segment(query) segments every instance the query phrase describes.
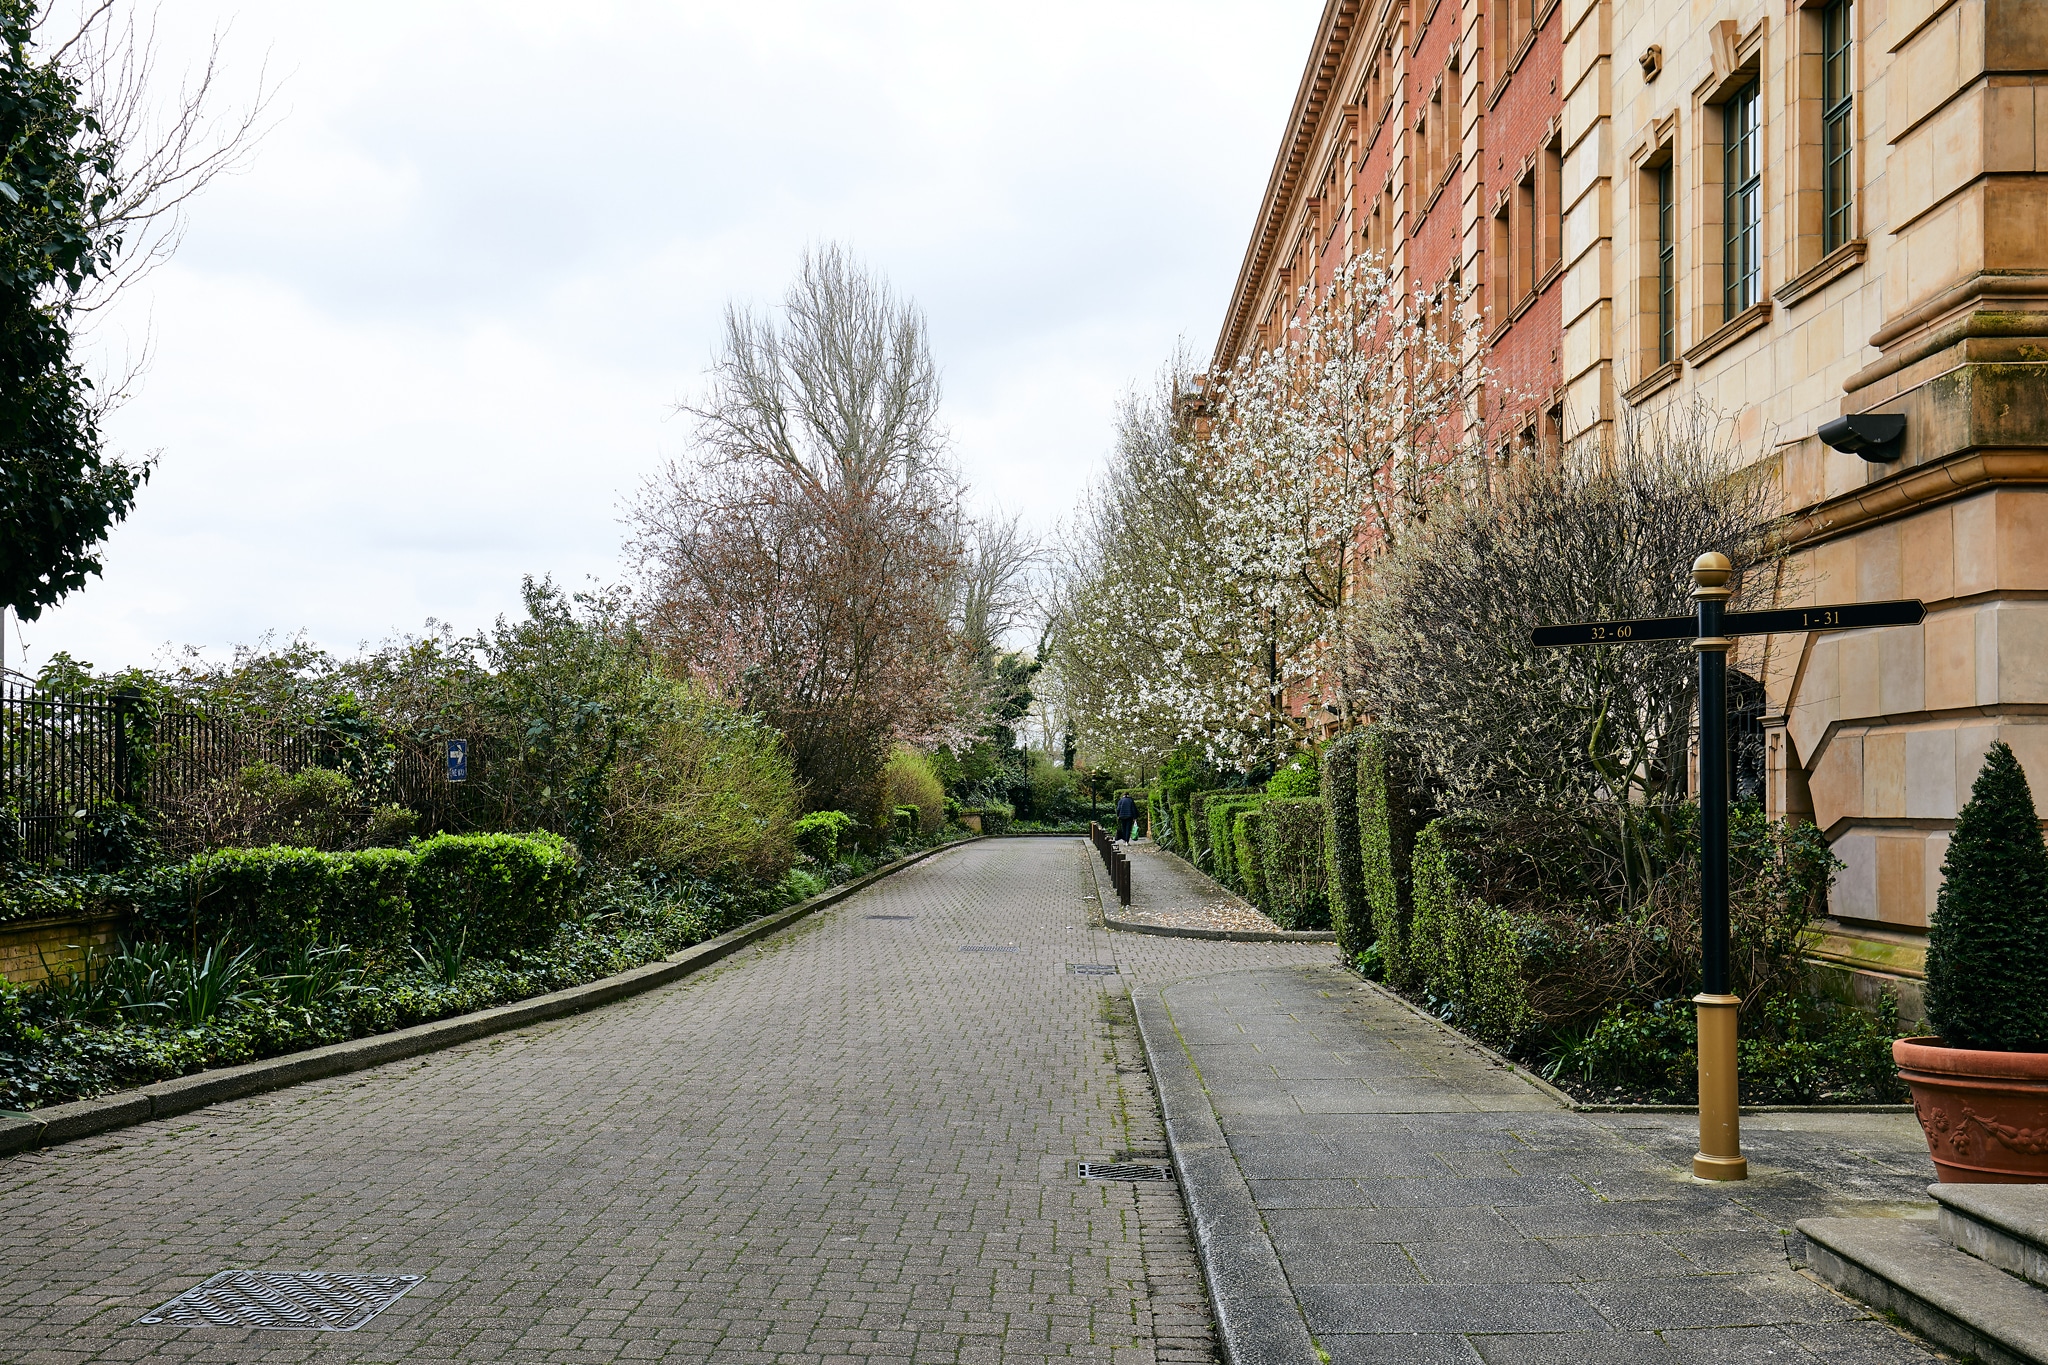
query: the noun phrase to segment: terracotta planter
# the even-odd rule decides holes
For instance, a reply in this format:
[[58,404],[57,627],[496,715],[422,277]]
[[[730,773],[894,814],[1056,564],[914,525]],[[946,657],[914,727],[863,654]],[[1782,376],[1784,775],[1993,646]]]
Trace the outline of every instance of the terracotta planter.
[[2048,1183],[2048,1054],[1947,1048],[1937,1036],[1896,1040],[1892,1049],[1902,1079],[1907,1083],[1941,1181],[1948,1183]]

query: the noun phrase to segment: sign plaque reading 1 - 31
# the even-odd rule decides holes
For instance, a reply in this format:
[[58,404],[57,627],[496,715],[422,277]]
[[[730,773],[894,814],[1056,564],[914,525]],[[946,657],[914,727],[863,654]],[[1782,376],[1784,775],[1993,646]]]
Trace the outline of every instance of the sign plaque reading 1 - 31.
[[467,740],[451,739],[447,741],[447,777],[450,782],[462,782],[466,780],[467,766]]

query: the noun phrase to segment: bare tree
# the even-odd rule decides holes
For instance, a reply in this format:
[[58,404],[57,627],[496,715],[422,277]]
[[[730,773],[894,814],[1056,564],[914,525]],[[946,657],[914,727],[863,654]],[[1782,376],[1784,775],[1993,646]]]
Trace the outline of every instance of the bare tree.
[[[867,810],[891,744],[956,741],[979,719],[959,714],[964,658],[958,608],[963,562],[959,486],[938,418],[939,384],[921,313],[835,245],[807,253],[777,317],[729,307],[724,344],[703,400],[681,407],[698,420],[696,457],[673,463],[644,487],[630,515],[649,635],[673,663],[783,730],[814,805]],[[981,604],[989,613],[1001,609],[999,582]]]
[[1528,642],[1532,626],[1581,620],[1679,615],[1691,611],[1689,565],[1702,550],[1717,549],[1735,560],[1748,601],[1784,590],[1783,575],[1746,572],[1774,557],[1775,487],[1714,414],[1694,405],[1651,416],[1625,412],[1612,439],[1580,446],[1554,465],[1528,464],[1482,490],[1449,495],[1381,559],[1361,607],[1357,708],[1398,733],[1447,807],[1470,809],[1656,805],[1683,794],[1694,659],[1682,642],[1606,649],[1537,649]]
[[111,173],[95,176],[84,197],[94,207],[88,229],[109,263],[84,283],[73,302],[77,311],[93,312],[170,258],[184,238],[188,202],[217,178],[243,168],[272,122],[270,112],[279,90],[260,66],[244,103],[235,101],[225,89],[224,30],[215,30],[200,61],[177,76],[174,90],[161,64],[157,8],[144,9],[128,0],[45,0],[35,21],[37,46],[76,79],[84,106],[93,111],[99,136],[112,151]]

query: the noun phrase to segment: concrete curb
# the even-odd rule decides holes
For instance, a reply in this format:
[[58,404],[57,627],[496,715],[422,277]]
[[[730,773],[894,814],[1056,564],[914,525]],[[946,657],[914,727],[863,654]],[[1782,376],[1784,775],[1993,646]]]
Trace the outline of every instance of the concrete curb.
[[951,849],[979,841],[979,835],[918,852],[802,902],[657,961],[583,985],[421,1025],[237,1066],[208,1070],[132,1090],[20,1114],[0,1114],[0,1154],[57,1143],[189,1112],[204,1106],[312,1080],[360,1070],[613,1003],[686,977],[853,895],[881,879]]
[[1207,1282],[1224,1360],[1232,1365],[1315,1365],[1318,1357],[1299,1306],[1195,1068],[1163,1002],[1163,989],[1141,988],[1130,994],[1203,1273]]
[[[1698,1105],[1617,1104],[1582,1102],[1525,1067],[1509,1059],[1379,983],[1358,976],[1359,983],[1454,1037],[1460,1044],[1491,1059],[1497,1065],[1512,1072],[1568,1110],[1583,1113],[1656,1113],[1693,1114],[1698,1112]],[[1741,1105],[1740,1114],[1801,1113],[1828,1114],[1871,1113],[1896,1114],[1915,1113],[1913,1104],[1825,1105]],[[1355,969],[1345,968],[1357,977]]]
[[1104,914],[1105,925],[1111,930],[1158,936],[1234,942],[1335,942],[1335,933],[1327,931],[1279,931],[1223,930],[1155,925],[1116,919]]

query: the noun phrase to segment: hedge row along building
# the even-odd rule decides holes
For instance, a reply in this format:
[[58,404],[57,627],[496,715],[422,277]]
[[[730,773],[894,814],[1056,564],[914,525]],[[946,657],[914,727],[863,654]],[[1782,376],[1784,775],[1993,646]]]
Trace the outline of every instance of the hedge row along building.
[[1750,640],[1734,664],[1761,689],[1762,796],[1773,815],[1811,815],[1842,860],[1818,952],[1867,990],[1898,981],[1910,1016],[1950,828],[1990,742],[2006,739],[2042,791],[2048,786],[2048,6],[2036,0],[1328,0],[1214,353],[1216,370],[1280,336],[1291,297],[1361,250],[1382,254],[1414,288],[1470,290],[1467,336],[1482,339],[1503,385],[1521,395],[1502,444],[1532,447],[1595,434],[1622,410],[1701,400],[1733,418],[1752,447],[1768,451],[1792,522],[1800,593],[1781,604],[1922,597],[1930,610],[1924,627]]

